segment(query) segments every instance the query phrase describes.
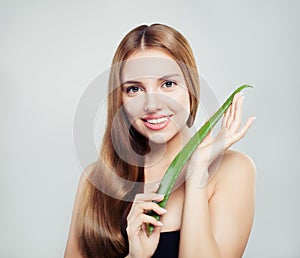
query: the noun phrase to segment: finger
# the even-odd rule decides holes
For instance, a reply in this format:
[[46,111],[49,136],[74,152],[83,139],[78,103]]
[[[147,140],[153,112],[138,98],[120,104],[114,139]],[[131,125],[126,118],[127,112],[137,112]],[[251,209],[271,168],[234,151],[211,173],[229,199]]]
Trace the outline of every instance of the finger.
[[151,216],[144,214],[143,214],[140,216],[144,223],[149,223],[155,226],[156,227],[162,227],[163,225],[163,223],[155,218]]
[[228,109],[228,113],[225,123],[225,128],[226,128],[230,125],[229,121],[230,122],[229,120],[231,116],[232,105],[232,103]]
[[154,227],[154,228],[150,234],[149,233],[147,228],[147,224],[144,223],[142,226],[143,233],[144,232],[145,232],[149,238],[149,239],[153,239],[150,241],[154,241],[153,240],[157,243],[158,243],[160,237],[160,233],[162,228],[161,226]]
[[164,196],[164,195],[159,194],[155,193],[143,193],[141,194],[136,194],[135,198],[132,205],[131,209],[127,217],[128,218],[134,215],[133,214],[133,213],[142,212],[144,212],[144,209],[140,206],[138,204],[146,202],[152,203],[150,202],[154,201],[158,202],[163,200]]
[[230,127],[232,122],[234,119],[235,113],[236,103],[239,98],[241,95],[242,94],[239,93],[235,94],[235,95],[232,102],[230,110],[230,114],[227,121],[227,125],[226,125],[228,129]]
[[221,127],[224,128],[226,128],[227,121],[230,113],[230,106],[226,111],[223,118],[222,125]]
[[237,100],[236,107],[234,116],[234,120],[233,120],[229,129],[233,132],[236,132],[240,127],[242,119],[242,109],[244,98],[244,96],[242,96]]
[[227,122],[226,127],[229,128],[233,119],[234,115],[235,104],[236,96],[235,94],[232,102],[232,103],[230,107],[230,111],[229,115],[227,119]]
[[151,238],[152,236],[153,238],[159,236],[159,235],[161,231],[162,227],[154,227],[154,229],[151,234]]
[[162,227],[163,225],[161,222],[150,216],[145,214],[140,214],[139,216],[135,218],[135,220],[128,221],[126,230],[128,235],[128,236],[133,235],[138,235],[142,229],[144,232],[146,229],[146,224],[151,224],[155,227]]
[[236,142],[238,141],[245,136],[245,135],[251,127],[253,123],[256,118],[256,117],[253,116],[249,118],[248,119],[246,123],[241,129],[239,132],[235,134],[231,140],[233,142],[229,145],[231,145]]
[[155,193],[144,193],[140,194],[136,194],[134,201],[135,203],[139,202],[152,201],[162,201],[164,197],[164,195]]
[[168,212],[167,211],[167,210],[159,206],[157,203],[153,202],[146,202],[142,204],[141,205],[144,211],[148,211],[151,210],[155,212],[160,215],[162,215]]
[[128,234],[138,234],[140,230],[143,230],[144,224],[149,224],[149,223],[156,227],[161,227],[163,226],[162,222],[159,221],[153,217],[144,213],[140,213],[136,216],[133,216],[132,218],[127,221],[127,226],[126,230]]
[[147,224],[149,223],[156,227],[162,227],[163,225],[163,223],[151,216],[146,214],[141,214],[133,221],[134,222],[130,224],[133,228],[134,229],[141,229],[143,224]]
[[241,128],[240,133],[241,137],[244,137],[245,135],[248,131],[252,125],[253,123],[256,118],[256,117],[253,116],[249,118],[248,119],[246,123],[242,129]]
[[[141,227],[144,232],[148,231],[147,230],[147,226],[144,222]],[[158,226],[157,228],[159,228]],[[156,228],[156,227],[155,226],[155,228]]]
[[127,217],[127,220],[135,219],[139,214],[143,214],[147,211],[149,211],[151,210],[155,212],[160,215],[164,215],[167,211],[163,208],[160,207],[157,203],[149,201],[145,202],[136,203],[134,206],[133,205]]
[[147,202],[151,203],[155,203],[152,201],[158,202],[162,201],[164,199],[164,195],[155,193],[143,193],[141,194],[136,194],[135,198],[132,205],[131,209],[128,215],[128,217],[130,217],[134,211],[145,211],[140,207],[142,206],[137,206],[138,204]]

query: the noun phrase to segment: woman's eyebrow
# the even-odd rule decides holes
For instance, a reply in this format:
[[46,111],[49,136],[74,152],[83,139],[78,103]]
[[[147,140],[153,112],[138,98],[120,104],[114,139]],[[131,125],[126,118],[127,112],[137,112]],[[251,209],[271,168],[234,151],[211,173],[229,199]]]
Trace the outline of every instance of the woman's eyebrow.
[[160,80],[165,80],[175,77],[181,77],[181,75],[179,74],[169,74],[164,76],[160,78],[158,79]]
[[[167,74],[169,75],[165,75],[157,79],[161,81],[163,80],[167,80],[174,77],[181,77],[181,75],[179,74]],[[121,86],[125,85],[126,84],[142,84],[141,81],[131,80],[123,82],[122,82]],[[150,76],[148,78],[154,77],[156,76]],[[146,78],[148,77],[144,77]]]
[[141,82],[140,81],[128,80],[130,81],[126,81],[121,84],[121,86],[125,85],[126,84],[141,84]]

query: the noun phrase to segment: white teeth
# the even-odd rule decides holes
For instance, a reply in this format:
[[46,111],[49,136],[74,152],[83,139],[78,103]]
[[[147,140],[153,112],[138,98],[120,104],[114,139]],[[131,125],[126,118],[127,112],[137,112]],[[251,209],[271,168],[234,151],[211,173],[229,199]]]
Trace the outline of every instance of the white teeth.
[[153,124],[157,124],[167,121],[168,118],[165,117],[165,118],[152,119],[146,120],[147,122]]

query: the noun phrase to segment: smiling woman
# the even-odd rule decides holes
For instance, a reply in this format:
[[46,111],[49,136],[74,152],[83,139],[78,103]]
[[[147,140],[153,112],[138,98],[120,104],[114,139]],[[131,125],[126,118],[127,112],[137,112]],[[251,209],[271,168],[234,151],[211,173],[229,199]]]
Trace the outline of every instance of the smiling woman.
[[[189,93],[181,69],[174,59],[165,50],[158,48],[149,48],[133,52],[126,61],[123,68],[122,72],[124,83],[122,83],[123,91],[122,97],[126,114],[129,119],[132,126],[141,134],[154,143],[166,143],[176,135],[181,136],[185,127],[190,113],[190,104]],[[151,65],[148,64],[151,60]],[[180,130],[182,133],[178,134]]]
[[[244,154],[228,150],[230,146],[244,137],[253,122],[254,118],[250,117],[245,125],[241,127],[243,95],[236,94],[230,107],[225,114],[219,134],[214,138],[210,136],[204,140],[183,170],[165,208],[161,209],[157,203],[164,197],[155,193],[160,181],[171,162],[191,137],[190,128],[193,124],[198,107],[200,86],[194,56],[186,39],[176,30],[166,25],[154,24],[140,26],[129,32],[120,43],[114,56],[110,73],[107,124],[100,155],[97,161],[86,168],[81,178],[75,203],[65,257],[136,257],[140,258],[149,257],[241,257],[245,248],[252,225],[254,210],[255,167],[253,161]],[[150,223],[155,227],[153,233],[148,236],[146,228],[146,223]],[[148,215],[149,210],[161,215],[160,222]],[[211,148],[221,142],[226,144],[220,148]],[[221,161],[216,162],[216,157],[222,157]]]

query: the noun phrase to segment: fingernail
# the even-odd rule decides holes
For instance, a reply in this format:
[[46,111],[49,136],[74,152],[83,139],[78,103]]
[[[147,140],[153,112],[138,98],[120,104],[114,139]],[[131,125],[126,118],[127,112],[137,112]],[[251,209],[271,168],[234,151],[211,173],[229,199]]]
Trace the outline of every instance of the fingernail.
[[162,208],[160,208],[160,210],[162,213],[166,213],[168,211],[166,209]]
[[253,120],[253,121],[257,119],[256,118],[254,115]]
[[160,226],[164,226],[162,225],[164,224],[159,221],[157,221],[157,225]]

